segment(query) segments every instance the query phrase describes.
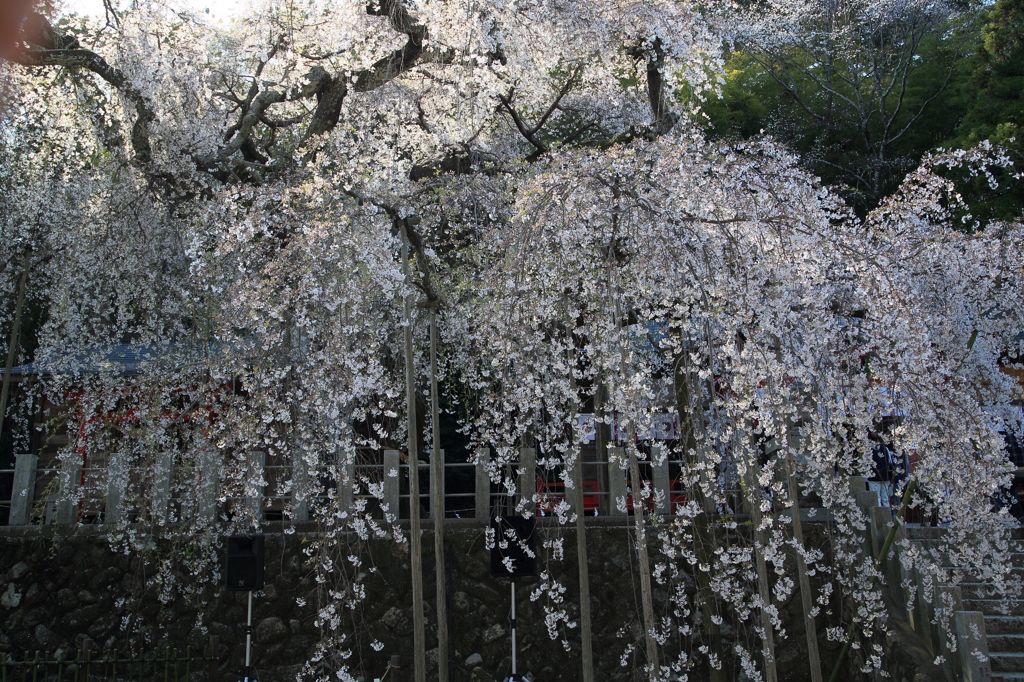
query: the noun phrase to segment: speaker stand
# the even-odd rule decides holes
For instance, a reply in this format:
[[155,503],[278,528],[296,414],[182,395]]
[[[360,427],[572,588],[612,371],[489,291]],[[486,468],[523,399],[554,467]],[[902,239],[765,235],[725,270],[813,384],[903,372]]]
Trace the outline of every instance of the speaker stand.
[[516,630],[517,626],[516,619],[516,579],[514,576],[510,578],[511,590],[511,611],[509,620],[511,632],[511,675],[506,682],[518,682],[519,678],[517,672],[517,641]]
[[245,675],[244,682],[250,682],[251,679],[255,679],[252,674],[251,657],[251,652],[252,636],[253,632],[252,623],[253,618],[252,614],[253,596],[253,590],[248,590],[248,609],[246,631]]

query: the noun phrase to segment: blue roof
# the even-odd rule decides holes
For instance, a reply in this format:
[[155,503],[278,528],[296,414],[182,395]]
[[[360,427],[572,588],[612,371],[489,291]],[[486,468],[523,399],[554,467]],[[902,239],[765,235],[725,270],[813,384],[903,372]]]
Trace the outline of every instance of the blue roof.
[[54,361],[30,363],[12,368],[11,376],[35,376],[109,374],[116,376],[137,376],[181,369],[190,365],[198,364],[221,353],[223,344],[216,342],[202,343],[129,344],[118,344],[107,346],[95,346]]

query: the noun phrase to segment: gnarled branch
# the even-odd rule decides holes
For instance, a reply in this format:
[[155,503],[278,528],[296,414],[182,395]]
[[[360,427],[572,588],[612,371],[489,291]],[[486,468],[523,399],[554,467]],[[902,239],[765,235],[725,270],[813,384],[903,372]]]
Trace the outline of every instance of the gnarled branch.
[[22,50],[15,55],[15,62],[25,66],[59,66],[67,68],[80,68],[88,70],[96,74],[115,88],[134,104],[136,112],[136,120],[132,127],[131,142],[135,155],[135,160],[140,163],[148,163],[152,158],[152,150],[149,138],[149,124],[156,118],[153,110],[146,98],[127,78],[122,72],[109,64],[99,55],[89,50],[80,48],[66,49],[39,49],[31,48]]

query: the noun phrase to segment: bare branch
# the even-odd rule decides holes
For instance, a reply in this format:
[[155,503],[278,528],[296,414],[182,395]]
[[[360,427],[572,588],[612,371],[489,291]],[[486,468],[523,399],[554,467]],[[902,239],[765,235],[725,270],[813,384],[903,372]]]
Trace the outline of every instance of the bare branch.
[[537,129],[529,130],[526,126],[516,110],[512,106],[511,99],[514,95],[514,89],[511,89],[508,96],[499,95],[499,101],[509,114],[517,128],[524,138],[532,144],[539,153],[544,153],[548,150],[547,146],[537,139],[535,133]]

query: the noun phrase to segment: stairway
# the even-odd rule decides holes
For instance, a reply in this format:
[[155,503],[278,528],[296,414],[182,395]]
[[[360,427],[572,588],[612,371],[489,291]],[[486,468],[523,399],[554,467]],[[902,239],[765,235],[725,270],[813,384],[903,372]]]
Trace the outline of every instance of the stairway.
[[[998,599],[987,584],[975,581],[969,577],[959,584],[963,610],[981,612],[984,616],[984,626],[990,664],[992,682],[1024,681],[1024,594],[1018,594],[1008,602]],[[1024,582],[1024,528],[1011,530],[1010,548],[1012,553],[1011,559],[1015,576]],[[907,527],[907,537],[912,542],[930,548],[940,547],[943,529],[928,527]]]

